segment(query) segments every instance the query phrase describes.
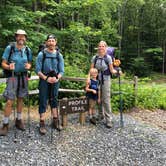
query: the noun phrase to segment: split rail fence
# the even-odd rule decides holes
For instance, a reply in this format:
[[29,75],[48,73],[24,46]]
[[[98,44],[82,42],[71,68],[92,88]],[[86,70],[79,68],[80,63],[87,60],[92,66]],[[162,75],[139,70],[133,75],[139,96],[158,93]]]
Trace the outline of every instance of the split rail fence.
[[[67,125],[67,115],[73,113],[80,113],[79,120],[81,124],[84,124],[85,120],[85,112],[88,111],[88,102],[85,101],[85,99],[81,98],[70,99],[66,98],[65,99],[61,99],[59,100],[60,106],[60,113],[62,116],[62,123],[65,128]],[[121,84],[133,84],[135,101],[136,104],[137,97],[138,79],[136,75],[133,80],[129,82],[130,81],[121,81]],[[81,93],[85,95],[85,90],[83,89],[65,89],[61,88],[60,87],[59,92],[68,93]],[[63,76],[62,80],[80,82],[85,82],[86,80],[86,78],[65,77],[64,77]],[[39,93],[39,90],[37,89],[33,90],[29,90],[29,95],[35,95]],[[39,77],[37,76],[31,76],[30,80],[28,81],[39,80]],[[6,82],[6,78],[0,78],[0,85]],[[119,94],[119,93],[123,94],[123,92],[113,92],[110,94],[114,95],[115,94]],[[4,94],[0,94],[0,99],[2,99],[3,95]],[[118,78],[116,82],[118,85]]]

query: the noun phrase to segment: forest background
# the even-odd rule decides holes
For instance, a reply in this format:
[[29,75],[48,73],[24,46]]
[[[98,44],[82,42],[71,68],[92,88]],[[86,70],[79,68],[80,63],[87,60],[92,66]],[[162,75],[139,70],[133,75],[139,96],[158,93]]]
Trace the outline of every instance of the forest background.
[[[47,35],[51,33],[56,35],[58,39],[58,45],[65,61],[65,76],[86,77],[89,69],[91,56],[95,55],[97,43],[101,40],[105,40],[109,46],[112,46],[116,48],[116,58],[119,58],[122,62],[121,67],[126,78],[136,75],[140,78],[144,78],[144,81],[148,79],[153,72],[161,73],[165,77],[166,67],[166,0],[82,0],[8,0],[0,0],[0,54],[2,55],[4,49],[9,43],[14,41],[14,32],[18,29],[24,29],[28,35],[27,45],[32,49],[34,58],[33,64],[34,64],[39,45],[45,41]],[[150,85],[150,93],[146,85],[146,90],[141,86],[142,90],[139,90],[141,97],[137,101],[138,106],[140,101],[144,100],[139,106],[154,108],[152,107],[166,108],[166,104],[165,102],[166,96],[163,92],[164,86],[157,88],[156,84]],[[132,91],[131,94],[123,97],[126,104],[126,109],[134,105]],[[80,88],[82,85],[66,82],[61,84],[67,87],[75,87]],[[158,105],[156,101],[159,95],[163,98]],[[114,100],[118,108],[118,100],[115,95]],[[130,88],[125,86],[123,88],[130,92]],[[156,94],[152,101],[151,94]],[[149,93],[145,96],[145,92]],[[36,82],[35,85],[30,86],[36,86]]]

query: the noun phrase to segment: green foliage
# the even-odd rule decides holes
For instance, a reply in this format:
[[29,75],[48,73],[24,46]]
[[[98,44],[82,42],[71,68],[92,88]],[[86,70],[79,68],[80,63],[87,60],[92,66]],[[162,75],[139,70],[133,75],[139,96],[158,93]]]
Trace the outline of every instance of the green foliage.
[[123,110],[127,110],[133,107],[135,103],[134,92],[133,85],[128,83],[126,84],[121,84],[121,92],[119,95],[119,85],[118,80],[116,83],[116,79],[112,84],[112,92],[111,101],[112,109],[115,113],[116,112],[120,110],[120,102],[122,102],[122,104]]
[[129,66],[130,70],[131,72],[132,70],[132,74],[135,75],[139,76],[140,77],[144,77],[149,75],[151,71],[151,70],[150,66],[148,66],[143,57],[139,57],[137,58],[133,58],[132,61]]
[[137,106],[141,108],[154,109],[156,108],[161,109],[166,109],[166,86],[164,84],[162,85],[153,84],[148,86],[149,85],[140,85],[138,91]]

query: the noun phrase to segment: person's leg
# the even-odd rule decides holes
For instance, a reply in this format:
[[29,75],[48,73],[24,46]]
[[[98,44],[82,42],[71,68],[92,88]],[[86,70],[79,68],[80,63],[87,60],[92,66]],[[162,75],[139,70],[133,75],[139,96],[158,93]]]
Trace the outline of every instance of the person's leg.
[[9,123],[9,118],[11,114],[12,110],[13,103],[15,98],[16,90],[17,86],[17,82],[15,78],[11,77],[10,76],[7,80],[7,85],[5,90],[3,94],[3,95],[6,99],[6,103],[5,105],[4,112],[3,125],[1,129],[0,130],[0,136],[4,136],[7,135],[8,131]]
[[96,110],[95,109],[96,101],[92,99],[89,99],[89,113],[90,123],[91,123],[95,125],[96,125]]
[[40,125],[39,129],[39,133],[42,135],[46,134],[45,119],[45,114],[47,105],[48,95],[48,86],[47,82],[43,81],[45,80],[40,80],[39,87],[39,110],[40,120],[39,127]]
[[60,84],[59,82],[51,86],[51,90],[52,94],[51,92],[50,97],[51,97],[50,102],[51,109],[52,113],[51,111],[52,117],[52,126],[54,129],[61,130],[62,128],[61,124],[60,126],[60,121],[58,109],[58,92]]
[[104,113],[106,121],[106,126],[108,127],[112,127],[112,113],[110,99],[111,95],[110,84],[111,86],[111,81],[109,80],[105,80],[103,85],[102,86],[102,105],[104,108]]
[[25,130],[25,127],[22,119],[22,115],[23,103],[23,98],[18,97],[17,100],[17,117],[15,123],[16,128],[23,131]]
[[7,100],[4,111],[3,125],[1,129],[0,130],[0,136],[6,136],[8,132],[9,124],[9,117],[12,111],[13,100]]

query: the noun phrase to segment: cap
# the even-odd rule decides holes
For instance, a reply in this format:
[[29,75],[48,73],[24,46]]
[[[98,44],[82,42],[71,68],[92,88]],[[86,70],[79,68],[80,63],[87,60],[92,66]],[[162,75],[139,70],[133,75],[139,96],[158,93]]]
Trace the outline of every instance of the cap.
[[51,34],[48,35],[46,40],[51,39],[55,39],[56,41],[56,39],[55,35]]
[[18,29],[15,33],[15,35],[21,34],[26,36],[27,35],[25,31],[21,29]]

